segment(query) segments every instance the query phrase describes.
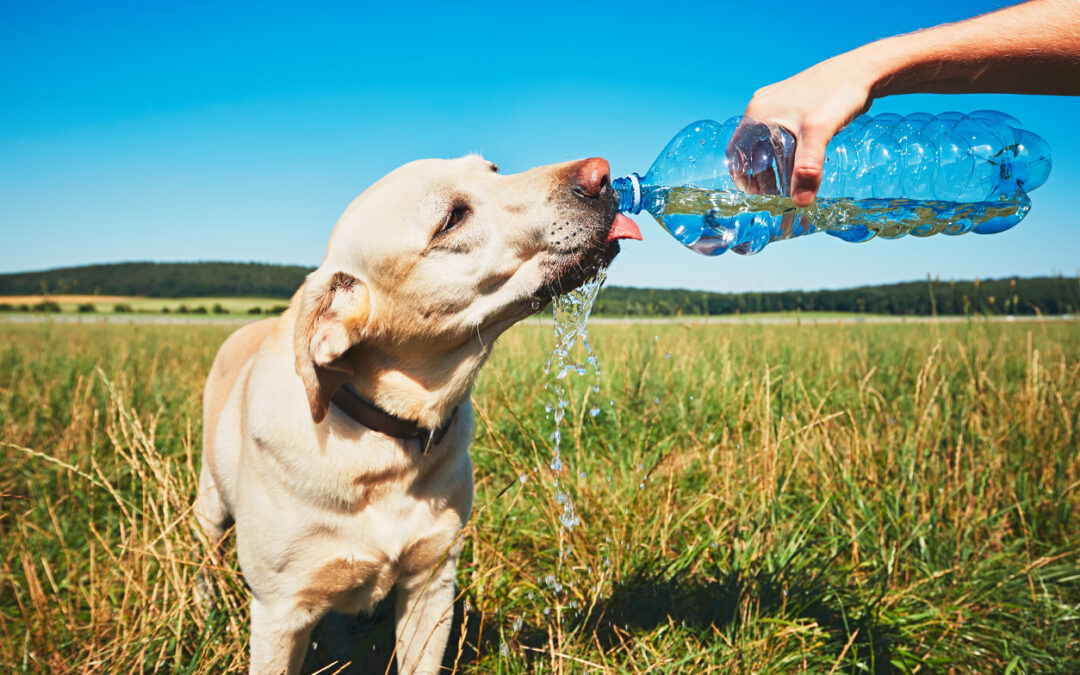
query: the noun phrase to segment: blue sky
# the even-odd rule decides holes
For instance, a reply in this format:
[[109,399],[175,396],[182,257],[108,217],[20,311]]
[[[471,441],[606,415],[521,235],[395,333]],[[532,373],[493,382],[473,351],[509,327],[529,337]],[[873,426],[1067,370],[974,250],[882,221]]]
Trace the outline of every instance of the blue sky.
[[[660,2],[304,4],[250,3],[4,3],[0,11],[0,272],[123,260],[250,260],[317,265],[333,224],[347,203],[378,177],[408,160],[481,151],[507,172],[585,156],[606,156],[617,175],[646,170],[670,136],[691,120],[740,114],[755,89],[873,39],[987,11],[1009,3],[913,0],[905,3],[828,2],[812,13],[805,2],[684,3]],[[1080,272],[1080,229],[1073,198],[1080,183],[1080,98],[991,95],[949,96],[920,95],[879,100],[873,112],[1001,109],[1047,139],[1053,151],[1054,169],[1047,184],[1032,194],[1033,210],[1021,225],[1003,234],[847,244],[823,235],[775,244],[758,256],[703,258],[672,241],[647,214],[638,217],[646,242],[627,242],[608,282],[626,285],[731,290],[839,287],[940,276],[944,279]]]

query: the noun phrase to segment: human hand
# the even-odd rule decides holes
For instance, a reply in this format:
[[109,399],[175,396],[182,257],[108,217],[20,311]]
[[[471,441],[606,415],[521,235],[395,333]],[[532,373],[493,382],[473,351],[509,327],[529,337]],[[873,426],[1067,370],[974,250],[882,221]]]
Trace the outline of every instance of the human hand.
[[[821,183],[827,144],[837,132],[870,107],[873,78],[863,75],[869,70],[866,63],[860,63],[857,50],[820,63],[792,77],[758,90],[747,107],[745,116],[759,122],[782,126],[794,135],[796,142],[794,160],[789,168],[791,198],[796,206],[804,207],[811,204]],[[747,192],[762,192],[760,181],[748,180],[745,175],[735,175],[736,183]],[[761,135],[760,125],[745,124],[736,130],[732,143],[742,134]]]
[[1080,95],[1080,3],[1064,0],[1032,0],[966,20],[879,40],[817,64],[792,77],[756,91],[744,114],[761,123],[782,126],[794,134],[797,143],[791,168],[768,166],[779,150],[775,129],[747,122],[738,127],[728,149],[738,146],[743,160],[731,162],[731,174],[739,188],[752,193],[776,194],[783,192],[777,182],[788,168],[791,200],[799,207],[811,204],[821,183],[827,144],[840,129],[869,108],[874,97],[921,92],[954,93],[981,92]]

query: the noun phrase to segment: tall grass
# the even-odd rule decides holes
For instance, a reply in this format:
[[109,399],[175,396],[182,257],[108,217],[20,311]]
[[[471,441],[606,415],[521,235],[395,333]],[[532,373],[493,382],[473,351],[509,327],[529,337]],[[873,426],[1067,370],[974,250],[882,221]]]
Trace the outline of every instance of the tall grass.
[[[595,326],[590,332],[604,371],[599,394],[583,377],[571,382],[572,401],[563,428],[561,486],[570,489],[583,522],[571,535],[562,528],[552,480],[543,364],[552,343],[549,328],[530,323],[503,337],[474,391],[477,498],[458,575],[459,593],[446,667],[474,673],[563,672],[691,673],[1080,672],[1080,451],[1080,324],[1008,325],[976,323],[944,326]],[[227,327],[0,326],[0,448],[0,660],[18,672],[242,672],[246,667],[246,592],[232,556],[215,568],[189,511],[198,476],[202,381]],[[387,672],[394,639],[388,606],[366,620],[336,618],[318,631],[306,668],[312,672],[352,661],[354,672]],[[219,593],[209,612],[194,599],[198,573],[206,567]],[[341,631],[356,638],[356,651],[340,647]]]

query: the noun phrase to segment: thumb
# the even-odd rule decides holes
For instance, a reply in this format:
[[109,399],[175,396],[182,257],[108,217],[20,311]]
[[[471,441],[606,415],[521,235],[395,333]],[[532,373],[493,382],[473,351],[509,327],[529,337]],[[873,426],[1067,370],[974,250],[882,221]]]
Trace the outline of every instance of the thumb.
[[791,188],[791,198],[795,205],[801,207],[809,206],[813,202],[822,180],[826,146],[833,135],[821,129],[813,127],[803,127],[797,141],[792,169]]

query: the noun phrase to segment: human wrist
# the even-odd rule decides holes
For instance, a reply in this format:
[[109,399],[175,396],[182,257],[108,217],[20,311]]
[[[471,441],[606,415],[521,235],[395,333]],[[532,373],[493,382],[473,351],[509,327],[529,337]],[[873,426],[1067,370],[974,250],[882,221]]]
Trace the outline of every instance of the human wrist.
[[904,93],[899,76],[908,65],[909,54],[900,39],[907,36],[886,38],[870,43],[851,52],[855,77],[866,90],[868,102],[886,96]]

